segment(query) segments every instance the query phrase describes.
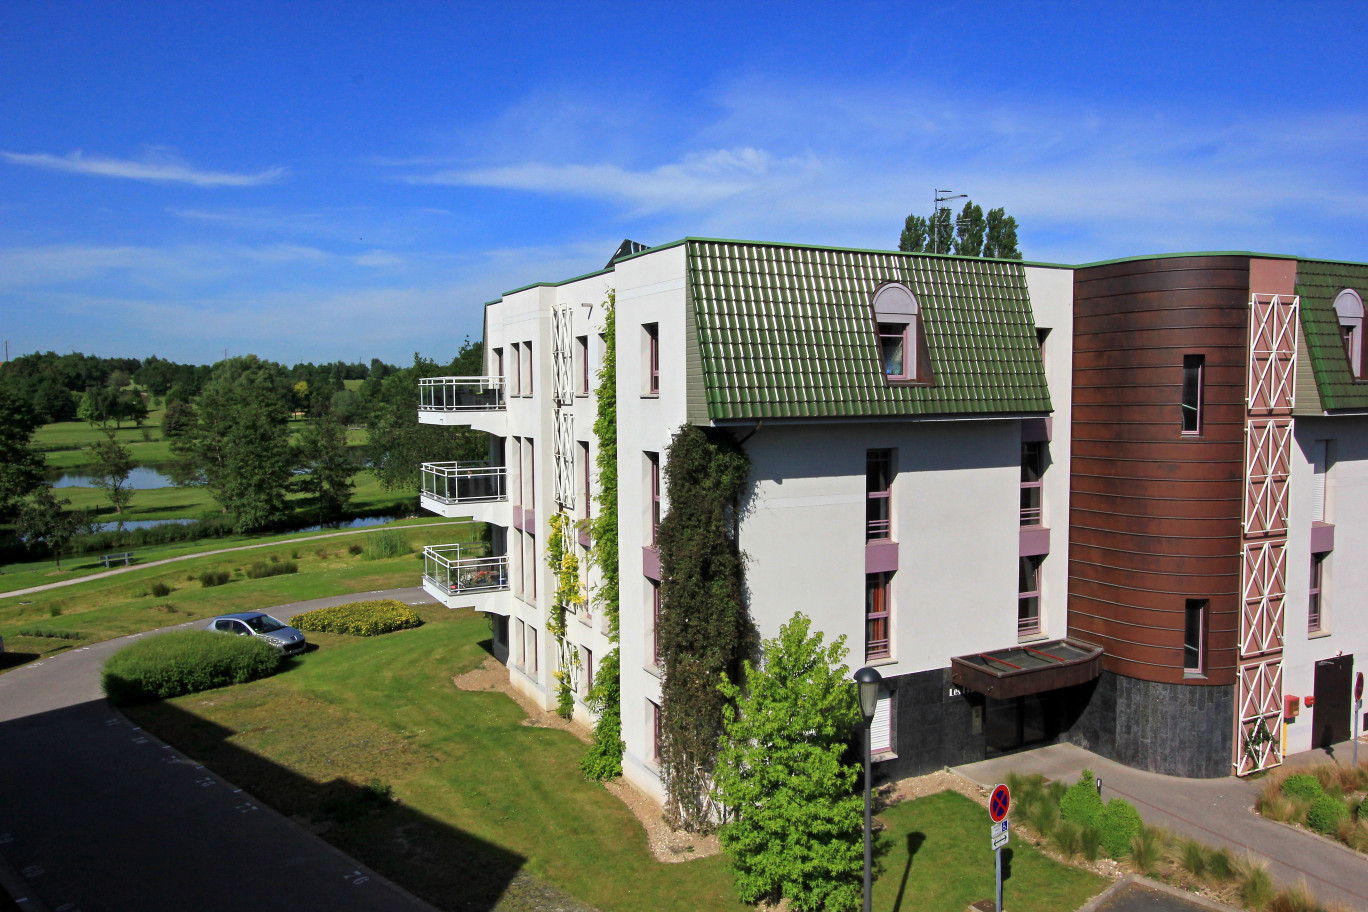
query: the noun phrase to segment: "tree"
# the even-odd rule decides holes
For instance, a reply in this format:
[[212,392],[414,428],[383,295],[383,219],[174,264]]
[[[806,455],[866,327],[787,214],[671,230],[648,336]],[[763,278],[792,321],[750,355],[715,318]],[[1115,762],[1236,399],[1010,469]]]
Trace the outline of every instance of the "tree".
[[1004,208],[998,208],[989,211],[987,215],[986,236],[982,256],[996,258],[1021,260],[1022,256],[1017,247],[1017,223],[1014,217],[1006,215]]
[[94,468],[93,481],[95,486],[104,490],[117,512],[121,515],[133,496],[133,490],[128,484],[128,478],[135,465],[130,451],[116,441],[112,432],[105,431],[105,440],[96,442],[89,447]]
[[666,454],[664,478],[670,507],[660,526],[661,589],[658,640],[663,671],[661,717],[661,769],[666,791],[666,816],[671,825],[691,831],[707,831],[714,825],[708,803],[708,784],[722,731],[724,698],[716,685],[720,678],[738,679],[743,658],[752,653],[754,635],[746,610],[743,559],[736,542],[733,525],[740,495],[747,482],[750,460],[727,431],[684,424],[675,435]]
[[924,252],[929,234],[929,226],[926,218],[910,213],[905,220],[905,225],[900,237],[899,250],[907,252]]
[[979,256],[983,250],[986,225],[982,209],[971,201],[967,201],[956,223],[956,234],[953,252],[960,255]]
[[53,555],[60,571],[60,554],[85,522],[85,515],[78,511],[67,511],[62,508],[71,504],[68,498],[56,499],[50,486],[42,485],[32,497],[21,506],[16,524],[16,532],[30,550],[39,545],[46,545]]
[[953,244],[953,237],[954,227],[949,208],[937,208],[929,221],[928,252],[945,254],[951,252]]
[[232,514],[238,532],[255,530],[283,518],[285,511],[285,497],[292,470],[288,425],[290,387],[282,366],[250,355],[218,362],[211,378],[194,402],[194,421],[184,435],[171,441],[173,460],[170,472],[175,484],[205,487],[226,513]]
[[744,664],[745,690],[723,679],[725,737],[714,771],[715,793],[733,817],[721,828],[720,839],[733,867],[737,895],[745,902],[789,900],[794,910],[852,910],[860,900],[863,868],[862,839],[862,802],[857,789],[859,766],[846,760],[850,738],[860,717],[847,668],[841,661],[847,650],[843,635],[825,649],[821,632],[809,634],[810,620],[799,612],[782,628],[777,639],[764,642],[760,667]]
[[0,521],[11,521],[24,496],[42,487],[45,457],[31,448],[31,436],[40,424],[30,404],[6,388],[0,386]]
[[337,520],[342,514],[351,498],[356,467],[348,454],[345,427],[332,413],[326,412],[313,417],[305,426],[295,450],[295,463],[299,473],[294,476],[294,487],[307,495],[310,506],[320,524]]
[[182,436],[193,426],[195,419],[193,410],[189,404],[181,399],[169,399],[162,420],[162,432],[164,437],[173,438]]

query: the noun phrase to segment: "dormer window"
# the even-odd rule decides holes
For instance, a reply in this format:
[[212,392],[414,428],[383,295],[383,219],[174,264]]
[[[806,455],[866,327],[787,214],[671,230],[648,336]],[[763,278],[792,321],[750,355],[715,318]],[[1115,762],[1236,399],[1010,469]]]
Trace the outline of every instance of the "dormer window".
[[921,347],[919,306],[917,300],[908,287],[900,283],[889,282],[876,289],[872,302],[877,329],[881,366],[888,381],[925,381],[929,379],[928,367],[919,356]]
[[1363,379],[1364,357],[1364,305],[1358,293],[1352,289],[1344,289],[1337,296],[1334,303],[1339,325],[1340,333],[1353,376],[1357,379]]

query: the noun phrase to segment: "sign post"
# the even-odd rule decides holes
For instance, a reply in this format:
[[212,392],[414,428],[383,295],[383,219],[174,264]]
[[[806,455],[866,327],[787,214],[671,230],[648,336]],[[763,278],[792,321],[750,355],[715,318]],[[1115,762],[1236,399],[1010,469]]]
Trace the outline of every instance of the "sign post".
[[1356,676],[1354,695],[1355,704],[1354,719],[1353,762],[1354,769],[1358,768],[1358,744],[1362,714],[1364,689],[1364,672],[1359,672]]
[[989,809],[992,825],[990,829],[991,845],[995,854],[996,880],[996,912],[1003,912],[1002,848],[1008,843],[1009,824],[1008,814],[1011,803],[1010,791],[1006,785],[998,783],[992,791],[989,801]]

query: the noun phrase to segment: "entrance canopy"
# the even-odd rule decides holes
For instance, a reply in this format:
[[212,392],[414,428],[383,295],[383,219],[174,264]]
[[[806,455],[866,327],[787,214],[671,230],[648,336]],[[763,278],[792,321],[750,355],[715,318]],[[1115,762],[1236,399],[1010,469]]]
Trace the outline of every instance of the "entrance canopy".
[[951,659],[951,678],[956,685],[996,699],[1005,699],[1034,694],[1087,682],[1100,676],[1103,647],[1067,638],[987,652],[955,657]]

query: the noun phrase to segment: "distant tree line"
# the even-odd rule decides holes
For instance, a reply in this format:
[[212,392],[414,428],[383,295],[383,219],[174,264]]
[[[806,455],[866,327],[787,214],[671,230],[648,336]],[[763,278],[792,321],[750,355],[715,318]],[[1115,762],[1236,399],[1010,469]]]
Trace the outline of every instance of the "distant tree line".
[[985,214],[980,206],[968,200],[957,218],[953,219],[950,208],[937,208],[930,218],[912,214],[907,216],[899,241],[899,250],[910,252],[950,253],[965,256],[1006,259],[1021,259],[1017,237],[1017,221],[1002,208],[991,209]]

